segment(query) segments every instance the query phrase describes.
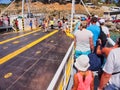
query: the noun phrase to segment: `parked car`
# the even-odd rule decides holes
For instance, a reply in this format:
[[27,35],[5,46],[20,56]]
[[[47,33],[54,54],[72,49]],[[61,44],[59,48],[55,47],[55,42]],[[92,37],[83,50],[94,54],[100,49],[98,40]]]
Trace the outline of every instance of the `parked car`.
[[113,23],[119,23],[120,21],[120,19],[115,19],[117,20],[112,20]]
[[[78,18],[85,19],[86,21],[87,17],[87,16],[83,14],[74,14],[74,18]],[[83,19],[83,21],[84,21],[84,20]]]
[[120,11],[120,7],[110,7],[109,10],[112,11]]
[[86,7],[95,8],[96,6],[92,3],[85,3]]
[[32,13],[28,13],[27,16],[27,18],[33,18],[34,17]]

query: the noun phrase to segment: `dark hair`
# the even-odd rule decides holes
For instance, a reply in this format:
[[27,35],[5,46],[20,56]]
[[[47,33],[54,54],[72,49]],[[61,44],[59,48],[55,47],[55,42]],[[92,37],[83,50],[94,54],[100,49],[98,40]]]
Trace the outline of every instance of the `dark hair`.
[[93,17],[91,20],[91,22],[96,23],[98,21],[96,17]]
[[104,25],[104,23],[100,23],[100,25]]
[[120,36],[117,40],[118,47],[120,47]]
[[82,28],[86,28],[87,27],[87,23],[85,21],[80,24],[80,25]]

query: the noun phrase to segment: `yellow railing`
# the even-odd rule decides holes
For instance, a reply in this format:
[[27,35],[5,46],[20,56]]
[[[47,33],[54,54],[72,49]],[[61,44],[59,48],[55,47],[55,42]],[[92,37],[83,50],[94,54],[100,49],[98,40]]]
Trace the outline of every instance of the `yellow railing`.
[[72,72],[74,59],[72,58],[74,58],[73,51],[73,47],[74,43],[73,41],[67,52],[64,58],[63,59],[63,60],[58,69],[52,80],[47,89],[48,90],[66,90],[67,88],[67,86],[69,82],[69,80],[73,71]]

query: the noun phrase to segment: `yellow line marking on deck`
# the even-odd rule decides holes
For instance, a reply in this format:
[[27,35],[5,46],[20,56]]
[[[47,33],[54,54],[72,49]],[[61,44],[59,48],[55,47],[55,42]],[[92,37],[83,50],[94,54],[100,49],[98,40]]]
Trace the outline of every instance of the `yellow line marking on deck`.
[[6,79],[11,77],[12,75],[12,73],[8,73],[4,75],[5,80]]
[[15,42],[11,42],[14,44],[17,44],[21,41],[13,41]]
[[34,33],[36,34],[32,34],[35,36],[40,35],[38,33]]
[[41,30],[35,30],[37,31],[33,31],[22,35],[11,38],[0,42],[0,44],[3,44],[16,39],[20,38],[24,36],[26,36],[33,33],[40,31]]
[[9,47],[5,46],[4,45],[3,49],[7,49]]
[[7,55],[0,59],[0,64],[2,64],[8,61],[16,56],[30,48],[35,45],[49,37],[58,32],[58,30],[56,30],[44,36],[29,44],[11,53]]
[[35,55],[36,53],[36,55],[41,53],[41,51],[36,51]]
[[50,42],[53,43],[55,41],[51,40]]

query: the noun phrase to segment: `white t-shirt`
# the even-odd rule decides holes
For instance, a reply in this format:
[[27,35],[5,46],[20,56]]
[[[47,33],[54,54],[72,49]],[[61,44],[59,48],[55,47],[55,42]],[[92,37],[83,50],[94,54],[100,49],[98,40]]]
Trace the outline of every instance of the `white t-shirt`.
[[[107,73],[111,74],[117,72],[119,72],[120,70],[120,48],[115,48],[117,49],[113,49],[108,56],[107,60],[103,68],[103,70]],[[120,88],[120,73],[112,75],[109,81],[111,83],[115,85]]]
[[101,26],[103,32],[107,35],[109,34],[109,30],[108,27],[104,26]]
[[74,34],[76,38],[76,50],[80,51],[85,52],[90,50],[89,38],[92,37],[93,37],[93,35],[91,31],[85,29],[85,30],[80,31],[82,30],[77,30]]

